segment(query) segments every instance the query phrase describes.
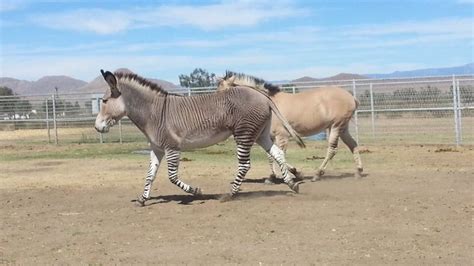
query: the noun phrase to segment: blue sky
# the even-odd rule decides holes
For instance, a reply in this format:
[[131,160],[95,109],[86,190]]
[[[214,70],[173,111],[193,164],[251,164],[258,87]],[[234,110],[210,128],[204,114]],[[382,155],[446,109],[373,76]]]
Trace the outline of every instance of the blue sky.
[[309,1],[271,0],[255,1],[245,0],[223,1],[89,1],[67,1],[1,0],[0,5],[1,66],[0,75],[30,80],[34,80],[46,75],[66,75],[89,81],[99,75],[99,69],[113,70],[120,67],[126,67],[144,76],[162,79],[177,83],[179,74],[189,74],[195,67],[201,67],[222,76],[226,69],[247,73],[270,80],[296,79],[303,76],[324,77],[342,72],[359,73],[380,73],[421,68],[454,66],[473,62],[474,32],[474,0],[319,0]]

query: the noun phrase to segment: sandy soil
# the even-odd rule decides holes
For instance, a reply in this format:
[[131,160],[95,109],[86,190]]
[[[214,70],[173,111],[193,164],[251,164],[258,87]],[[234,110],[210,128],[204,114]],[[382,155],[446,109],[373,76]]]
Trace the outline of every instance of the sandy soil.
[[[182,162],[180,170],[183,180],[201,187],[205,194],[200,199],[187,195],[168,182],[164,174],[166,169],[161,169],[152,193],[153,199],[144,207],[136,207],[133,201],[141,191],[148,160],[146,156],[129,159],[65,159],[0,162],[0,206],[1,210],[0,251],[0,263],[31,264],[71,263],[116,264],[144,264],[148,263],[173,264],[316,264],[473,264],[473,193],[474,168],[472,164],[473,149],[465,148],[456,151],[425,146],[393,147],[374,147],[363,155],[367,175],[362,180],[355,180],[349,170],[332,166],[327,172],[327,178],[313,183],[308,181],[301,185],[299,194],[294,194],[284,185],[263,185],[261,178],[267,174],[267,165],[263,163],[254,164],[248,175],[249,180],[242,187],[243,191],[236,200],[222,203],[217,198],[228,191],[235,165],[212,163],[204,165],[198,160]],[[304,171],[310,173],[314,168],[305,167]]]

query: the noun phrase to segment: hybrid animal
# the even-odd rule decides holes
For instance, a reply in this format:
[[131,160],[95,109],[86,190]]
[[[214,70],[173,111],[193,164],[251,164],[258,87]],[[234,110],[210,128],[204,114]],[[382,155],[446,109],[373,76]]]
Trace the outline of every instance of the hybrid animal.
[[232,134],[237,145],[238,171],[231,186],[231,191],[227,198],[231,198],[236,195],[246,174],[250,168],[250,153],[252,145],[256,142],[277,162],[283,174],[284,181],[291,189],[297,193],[299,189],[299,183],[294,181],[294,177],[288,170],[283,151],[273,144],[270,134],[272,110],[289,134],[297,139],[300,145],[305,145],[297,134],[282,116],[275,105],[265,94],[246,88],[232,88],[222,93],[185,97],[167,92],[158,85],[132,73],[114,73],[101,71],[103,76],[108,85],[106,92],[102,99],[100,111],[96,118],[95,125],[96,130],[100,132],[107,132],[117,121],[126,116],[140,129],[147,138],[151,145],[150,166],[145,182],[143,194],[138,198],[138,202],[143,206],[150,197],[150,190],[163,156],[167,158],[169,180],[186,192],[196,195],[201,194],[201,188],[193,187],[185,183],[178,178],[178,168],[181,151],[209,146],[225,140]]

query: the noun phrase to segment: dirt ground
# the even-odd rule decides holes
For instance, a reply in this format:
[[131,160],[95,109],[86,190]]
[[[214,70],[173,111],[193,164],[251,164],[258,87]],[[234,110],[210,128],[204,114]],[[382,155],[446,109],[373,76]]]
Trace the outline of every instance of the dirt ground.
[[[217,152],[207,160],[199,160],[199,154],[186,155],[192,159],[181,162],[180,173],[182,179],[203,189],[204,195],[198,198],[185,194],[167,180],[165,167],[161,168],[152,192],[152,198],[145,207],[137,207],[134,201],[143,189],[143,179],[149,162],[146,155],[87,158],[49,158],[0,160],[0,206],[1,214],[0,247],[0,264],[214,264],[248,264],[252,265],[285,264],[450,264],[468,265],[473,263],[473,212],[474,150],[468,147],[456,149],[432,146],[368,146],[362,156],[366,172],[364,179],[354,180],[350,156],[343,148],[329,167],[326,178],[317,182],[307,181],[301,185],[299,194],[292,193],[286,185],[264,185],[261,179],[267,175],[267,164],[263,159],[254,163],[239,197],[231,202],[220,202],[218,198],[229,191],[229,183],[235,170],[234,158]],[[299,155],[296,149],[292,156],[295,166],[300,159],[305,174],[310,175],[321,161]],[[1,151],[12,155],[18,151],[16,146],[3,146]],[[321,157],[324,153],[322,146],[314,154]]]

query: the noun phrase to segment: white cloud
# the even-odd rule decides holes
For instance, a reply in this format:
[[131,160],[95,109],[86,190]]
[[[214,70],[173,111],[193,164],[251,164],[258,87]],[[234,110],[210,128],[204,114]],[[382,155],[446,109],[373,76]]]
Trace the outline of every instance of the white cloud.
[[457,0],[457,3],[462,4],[474,4],[474,0]]
[[47,27],[55,29],[62,29],[78,31],[91,31],[100,34],[109,34],[123,31],[129,28],[133,23],[126,12],[120,11],[111,11],[100,9],[80,9],[78,10],[61,13],[40,15],[32,18],[34,22]]
[[255,3],[251,1],[224,1],[217,4],[195,6],[187,5],[166,5],[144,8],[137,8],[125,10],[85,9],[70,11],[65,11],[61,13],[38,14],[31,18],[35,22],[49,28],[79,31],[87,31],[94,32],[98,34],[111,34],[136,28],[151,27],[170,26],[174,27],[181,26],[190,26],[206,30],[215,30],[230,27],[250,27],[269,20],[304,15],[307,11],[293,6],[291,2],[281,1],[264,1]]
[[371,25],[363,25],[347,27],[344,33],[348,35],[366,36],[383,35],[406,34],[437,34],[444,33],[466,35],[473,35],[473,28],[474,20],[471,16],[470,18],[445,18],[426,21],[411,21]]
[[25,1],[19,0],[4,0],[0,1],[0,12],[6,12],[16,10],[25,6]]

